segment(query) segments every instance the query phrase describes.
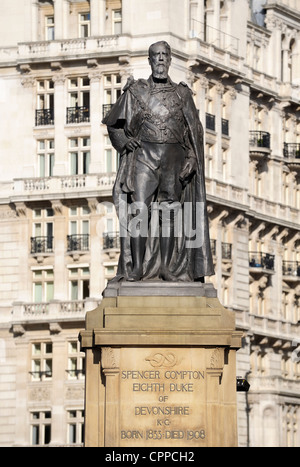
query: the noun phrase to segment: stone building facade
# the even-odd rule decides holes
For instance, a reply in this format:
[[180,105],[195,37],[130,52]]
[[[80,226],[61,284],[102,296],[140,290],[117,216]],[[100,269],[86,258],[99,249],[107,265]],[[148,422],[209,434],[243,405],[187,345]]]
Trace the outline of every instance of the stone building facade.
[[238,352],[238,376],[246,377],[251,385],[249,393],[237,393],[239,446],[300,446],[300,354],[299,350],[300,290],[300,14],[298,0],[31,0],[2,0],[0,63],[0,148],[1,152],[0,197],[0,446],[79,445],[83,444],[84,400],[84,354],[79,351],[78,334],[84,325],[85,312],[98,306],[106,283],[115,273],[118,257],[118,224],[111,201],[111,194],[119,158],[111,145],[102,118],[119,96],[129,76],[145,79],[150,75],[147,54],[149,45],[158,40],[167,40],[174,51],[170,76],[176,82],[184,81],[191,87],[204,129],[207,191],[211,237],[216,273],[211,279],[223,305],[235,311],[237,327],[244,331],[243,346]]

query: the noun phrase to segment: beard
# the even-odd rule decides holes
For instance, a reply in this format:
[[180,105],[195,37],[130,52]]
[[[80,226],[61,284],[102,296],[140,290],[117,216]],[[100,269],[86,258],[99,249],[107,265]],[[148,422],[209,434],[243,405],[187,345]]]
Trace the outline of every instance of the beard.
[[168,75],[168,68],[167,66],[162,64],[159,64],[152,67],[152,75],[157,79],[167,79]]

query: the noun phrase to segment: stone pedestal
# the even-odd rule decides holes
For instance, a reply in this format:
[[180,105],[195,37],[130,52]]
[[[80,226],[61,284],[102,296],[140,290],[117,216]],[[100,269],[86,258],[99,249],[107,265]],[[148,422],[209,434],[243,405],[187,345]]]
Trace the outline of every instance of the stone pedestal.
[[169,283],[148,281],[136,283],[125,282],[109,284],[104,293],[101,305],[86,315],[86,329],[80,333],[81,345],[86,354],[85,446],[117,447],[202,447],[224,446],[229,447],[237,445],[236,395],[236,351],[241,345],[241,333],[236,331],[234,313],[226,309],[221,305],[211,284],[192,283]]

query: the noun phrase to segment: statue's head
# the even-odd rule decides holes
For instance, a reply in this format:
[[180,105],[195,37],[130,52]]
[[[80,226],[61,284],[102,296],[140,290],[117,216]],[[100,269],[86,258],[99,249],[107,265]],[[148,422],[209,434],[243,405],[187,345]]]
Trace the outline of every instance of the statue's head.
[[153,44],[149,47],[149,55],[148,60],[152,70],[152,74],[155,78],[160,79],[166,79],[168,75],[169,68],[171,63],[171,49],[168,43],[164,41],[160,41]]

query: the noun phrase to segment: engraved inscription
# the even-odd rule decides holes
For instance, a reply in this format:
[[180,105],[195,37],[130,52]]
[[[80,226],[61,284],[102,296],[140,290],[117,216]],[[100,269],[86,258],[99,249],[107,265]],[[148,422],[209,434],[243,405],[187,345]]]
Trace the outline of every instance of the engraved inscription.
[[[120,435],[121,445],[128,445],[128,439],[131,446],[146,445],[151,446],[154,441],[158,445],[165,446],[188,445],[192,446],[205,445],[206,438],[205,423],[206,375],[204,363],[197,358],[197,351],[170,349],[157,350],[148,355],[145,350],[139,349],[140,358],[134,358],[129,353],[120,369],[121,407],[121,415]],[[202,363],[202,367],[195,366]]]

